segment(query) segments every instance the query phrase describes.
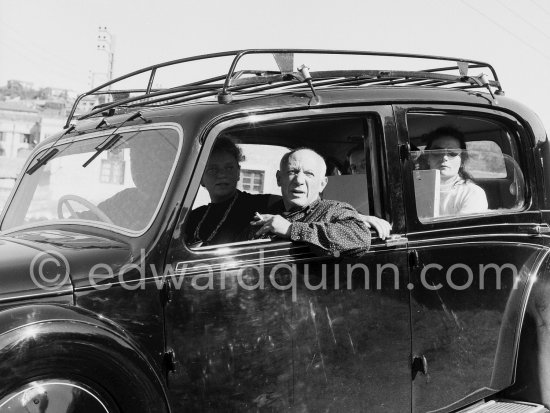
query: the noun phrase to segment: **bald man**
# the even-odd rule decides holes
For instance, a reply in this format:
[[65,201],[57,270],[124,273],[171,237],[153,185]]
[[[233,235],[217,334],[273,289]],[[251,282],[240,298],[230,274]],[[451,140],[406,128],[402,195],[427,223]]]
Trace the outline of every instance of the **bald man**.
[[282,199],[271,214],[263,214],[257,213],[251,224],[256,228],[255,237],[262,237],[268,235],[273,235],[294,241],[307,242],[318,255],[361,255],[369,249],[371,240],[371,233],[354,208],[348,204],[336,201],[320,199],[320,195],[327,184],[325,160],[316,152],[308,148],[298,148],[284,155],[280,163],[280,169],[277,173],[277,183],[281,187]]

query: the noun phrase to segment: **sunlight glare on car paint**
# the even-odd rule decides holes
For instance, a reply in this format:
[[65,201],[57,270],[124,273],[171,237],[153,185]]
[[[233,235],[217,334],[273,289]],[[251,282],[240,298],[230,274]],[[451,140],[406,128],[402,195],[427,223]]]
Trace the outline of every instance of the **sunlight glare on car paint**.
[[38,329],[34,326],[29,326],[23,334],[23,339],[35,338],[38,332]]
[[224,248],[219,248],[215,250],[215,253],[218,255],[222,255],[222,256],[230,253],[231,252],[231,248],[227,247],[222,247]]
[[258,121],[258,116],[256,115],[249,115],[247,118],[248,122],[252,124],[256,124]]

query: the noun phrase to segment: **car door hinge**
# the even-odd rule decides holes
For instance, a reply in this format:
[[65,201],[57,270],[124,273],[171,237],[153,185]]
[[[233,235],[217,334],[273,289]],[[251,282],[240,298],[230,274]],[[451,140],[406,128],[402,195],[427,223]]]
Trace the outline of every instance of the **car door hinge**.
[[423,265],[419,257],[418,251],[414,249],[409,251],[409,266],[411,270],[416,270],[420,269],[424,266]]
[[399,152],[401,161],[405,161],[405,160],[409,159],[410,153],[410,148],[408,144],[401,144],[399,147]]
[[160,292],[161,296],[161,300],[163,304],[167,304],[171,302],[173,297],[173,290],[171,282],[169,278],[165,278],[162,288]]
[[419,355],[421,356],[413,356],[412,358],[411,369],[412,379],[414,380],[416,376],[418,373],[422,373],[424,375],[428,375],[428,365],[426,357],[423,355]]
[[167,371],[171,372],[175,372],[176,370],[176,365],[177,363],[174,350],[170,348],[164,353],[163,362],[164,360],[164,365]]

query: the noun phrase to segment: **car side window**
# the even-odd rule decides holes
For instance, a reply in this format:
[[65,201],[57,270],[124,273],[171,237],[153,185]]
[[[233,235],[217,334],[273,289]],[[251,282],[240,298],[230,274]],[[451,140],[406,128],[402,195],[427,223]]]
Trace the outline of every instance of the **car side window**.
[[411,156],[414,164],[413,177],[416,212],[421,224],[470,216],[481,216],[504,213],[521,210],[525,203],[525,183],[518,157],[518,147],[515,141],[514,134],[507,126],[495,120],[462,115],[426,114],[409,113],[407,119],[411,149]]
[[[327,166],[326,174],[328,182],[320,197],[349,203],[359,212],[366,215],[383,214],[379,198],[382,190],[374,178],[381,180],[381,174],[373,172],[377,166],[377,158],[371,154],[375,146],[375,133],[379,133],[377,115],[347,117],[295,119],[233,127],[220,133],[212,143],[201,182],[185,224],[185,239],[190,248],[203,248],[223,244],[254,241],[251,232],[251,228],[246,228],[256,213],[276,213],[276,206],[283,205],[276,176],[282,156],[293,148],[307,147],[316,151],[324,158]],[[265,239],[256,241],[264,243]]]

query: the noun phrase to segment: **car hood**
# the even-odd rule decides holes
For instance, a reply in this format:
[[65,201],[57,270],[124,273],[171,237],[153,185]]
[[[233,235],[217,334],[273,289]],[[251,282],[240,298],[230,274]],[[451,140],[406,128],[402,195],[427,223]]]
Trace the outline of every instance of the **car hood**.
[[9,235],[0,236],[0,303],[8,301],[44,296],[71,294],[74,288],[89,285],[90,275],[99,264],[104,268],[112,268],[114,272],[125,264],[129,262],[131,255],[129,246],[119,241],[103,237],[82,234],[68,231],[50,230],[37,230],[14,233]]

